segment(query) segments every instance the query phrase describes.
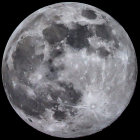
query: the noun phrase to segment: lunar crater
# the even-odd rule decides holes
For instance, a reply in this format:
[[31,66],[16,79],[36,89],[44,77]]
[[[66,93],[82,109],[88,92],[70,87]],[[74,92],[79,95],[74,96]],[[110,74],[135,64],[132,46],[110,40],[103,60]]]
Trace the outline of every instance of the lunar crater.
[[82,16],[83,16],[89,19],[96,19],[97,15],[96,15],[95,11],[87,9],[84,9],[82,12]]
[[66,37],[68,33],[68,29],[62,24],[52,24],[51,26],[43,30],[43,34],[46,40],[51,44],[53,44],[61,41]]

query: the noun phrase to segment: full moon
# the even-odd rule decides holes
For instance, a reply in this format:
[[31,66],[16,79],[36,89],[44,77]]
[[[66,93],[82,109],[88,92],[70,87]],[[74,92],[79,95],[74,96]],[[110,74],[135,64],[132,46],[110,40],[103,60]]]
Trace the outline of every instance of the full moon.
[[132,43],[128,35],[121,25],[116,20],[106,13],[96,7],[81,3],[73,2],[65,2],[47,6],[36,11],[23,20],[12,34],[6,46],[3,57],[2,68],[2,76],[4,88],[8,99],[10,103],[18,115],[28,124],[34,128],[46,134],[57,137],[70,138],[80,137],[90,135],[102,130],[113,123],[122,113],[129,103],[135,88],[137,77],[137,61],[135,51]]

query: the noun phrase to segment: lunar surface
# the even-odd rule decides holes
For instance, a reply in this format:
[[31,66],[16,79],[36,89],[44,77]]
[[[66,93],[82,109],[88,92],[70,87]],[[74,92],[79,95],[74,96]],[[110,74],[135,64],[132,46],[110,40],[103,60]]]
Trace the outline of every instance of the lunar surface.
[[3,83],[9,102],[20,117],[28,124],[34,128],[42,132],[52,136],[67,138],[72,138],[90,135],[100,131],[115,121],[121,114],[127,106],[134,92],[137,78],[137,62],[134,48],[132,42],[123,28],[119,23],[106,13],[99,9],[86,4],[71,2],[64,3],[58,3],[40,9],[29,16],[18,26],[11,36],[7,44],[3,57],[2,70]]

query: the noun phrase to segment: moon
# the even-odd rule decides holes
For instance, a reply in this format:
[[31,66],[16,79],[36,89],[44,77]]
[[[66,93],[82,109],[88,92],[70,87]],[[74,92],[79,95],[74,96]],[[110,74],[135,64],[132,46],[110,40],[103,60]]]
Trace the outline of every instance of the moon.
[[113,123],[123,112],[129,103],[135,89],[137,78],[137,61],[135,51],[132,43],[127,33],[119,23],[109,15],[96,7],[81,3],[73,2],[65,2],[47,6],[36,11],[23,20],[12,34],[6,46],[3,57],[2,68],[2,76],[4,88],[8,99],[13,108],[20,117],[28,124],[34,128],[46,134],[57,137],[68,138],[73,138],[87,136],[102,130]]

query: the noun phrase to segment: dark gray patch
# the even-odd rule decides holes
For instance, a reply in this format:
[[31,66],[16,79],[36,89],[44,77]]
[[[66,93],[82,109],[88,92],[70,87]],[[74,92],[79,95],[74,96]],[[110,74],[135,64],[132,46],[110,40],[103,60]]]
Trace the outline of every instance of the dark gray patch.
[[113,38],[112,29],[108,26],[105,24],[101,24],[103,25],[96,25],[95,31],[96,29],[96,35],[102,39],[104,40],[111,41]]
[[57,50],[56,48],[55,50],[53,50],[51,54],[53,58],[57,57],[63,54],[64,51],[61,49]]
[[67,112],[63,111],[56,110],[53,115],[53,116],[56,120],[61,121],[65,119],[66,117],[66,113]]
[[44,55],[43,54],[39,55],[35,55],[35,48],[34,48],[36,44],[36,38],[30,37],[30,36],[25,38],[19,42],[18,43],[16,51],[14,52],[12,56],[14,61],[14,68],[19,71],[19,70],[23,72],[23,71],[27,71],[31,70],[31,66],[32,68],[37,67],[38,63],[39,65],[40,63],[43,59]]
[[138,71],[137,64],[137,60],[135,58],[135,64],[133,64],[135,68],[133,74],[132,78],[135,82],[137,79]]
[[75,129],[70,130],[73,132],[74,132],[78,131]]
[[27,119],[31,122],[33,121],[29,118]]
[[30,73],[34,71],[42,61],[44,57],[44,54],[36,55],[35,54],[35,47],[39,47],[35,45],[37,40],[41,42],[38,38],[29,36],[27,37],[26,37],[18,42],[16,51],[12,54],[14,67],[16,72],[16,74],[20,81],[23,82],[21,81],[28,83],[26,82],[27,80],[27,76],[26,78],[24,74],[23,73],[25,72],[29,74]]
[[91,46],[89,46],[89,47],[86,51],[87,55],[89,55],[96,52],[96,49]]
[[64,89],[66,91],[61,92],[60,94],[60,98],[63,100],[68,102],[68,104],[75,105],[80,101],[82,94],[79,90],[74,89],[73,84],[71,83],[62,82],[58,82],[58,85]]
[[[67,102],[68,105],[76,105],[79,101],[80,103],[81,96],[82,98],[82,93],[78,90],[74,89],[73,85],[71,83],[67,83],[63,82],[62,84],[62,82],[58,82],[58,86],[59,86],[63,89],[56,90],[53,86],[49,85],[48,86],[47,88],[43,90],[44,89],[40,89],[35,91],[37,96],[38,94],[39,96],[38,98],[40,98],[44,100],[46,100],[47,104],[51,104],[47,102],[51,102],[52,106],[53,104],[58,105],[60,105],[57,102],[57,101],[59,97],[62,101],[63,102]],[[53,101],[49,101],[45,96],[46,95],[45,93],[51,97]],[[40,95],[41,91],[43,93]],[[71,109],[70,107],[69,109]]]
[[37,46],[43,51],[45,49],[45,45],[40,45],[42,46]]
[[74,29],[69,30],[69,34],[67,38],[67,43],[73,48],[79,50],[83,48],[85,48],[89,47],[89,43],[87,38],[93,35],[91,31],[89,31],[87,26],[83,26],[79,24],[76,24],[76,28]]
[[53,67],[51,67],[50,69],[49,67],[49,72],[47,72],[46,77],[47,79],[52,81],[53,80],[57,79],[58,77],[57,73],[59,73],[56,71],[58,70]]
[[[56,120],[61,121],[65,119],[67,115],[67,111],[73,116],[77,113],[77,109],[73,109],[73,107],[69,106],[70,105],[68,101],[69,101],[69,97],[65,94],[67,94],[67,91],[64,92],[63,90],[57,90],[52,86],[51,85],[49,86],[48,87],[44,89],[42,88],[35,91],[37,96],[39,96],[36,98],[40,99],[41,103],[44,104],[45,107],[52,110],[53,112],[54,110],[54,114],[53,116]],[[63,111],[61,111],[59,110],[59,106],[60,104],[62,108],[63,106]],[[62,100],[62,104],[60,103],[58,103],[58,99],[59,98]],[[49,100],[47,97],[48,94],[52,99],[53,100]],[[68,103],[68,107],[67,104],[63,104],[66,100]]]
[[46,65],[46,66],[49,70],[48,72],[47,70],[46,76],[48,80],[54,80],[58,78],[58,72],[62,71],[63,69],[64,71],[64,64],[60,64],[59,66],[54,66],[53,62],[55,58],[62,56],[64,53],[64,49],[62,45],[62,43],[59,47],[59,48],[56,46],[55,45],[51,48],[50,53],[50,57],[46,63],[45,61],[44,65]]
[[87,18],[90,19],[96,19],[97,15],[96,16],[95,11],[87,9],[82,11],[82,16]]
[[25,114],[36,117],[36,118],[40,118],[40,115],[45,111],[45,107],[41,100],[37,99],[32,99],[26,95],[27,93],[25,92],[28,92],[24,89],[20,87],[16,87],[16,88],[14,91],[11,87],[9,90],[10,90],[9,92],[10,96],[10,100],[15,106],[19,108],[23,111],[24,111]]
[[66,37],[68,33],[68,29],[62,24],[54,24],[56,23],[53,24],[49,27],[43,30],[42,32],[44,36],[44,37],[50,44],[54,44],[61,41]]
[[108,56],[110,54],[108,50],[107,51],[104,47],[100,47],[97,51],[99,55],[99,56],[103,57],[103,58]]
[[55,89],[51,86],[49,86],[49,88],[47,90],[48,93],[55,102],[57,102],[58,96],[59,98],[59,93],[60,91]]
[[[39,100],[40,100],[42,104],[44,104],[45,107],[49,109],[54,109],[52,108],[57,109],[59,104],[58,102],[57,104],[57,97],[55,97],[55,93],[56,95],[57,93],[57,91],[50,86],[49,85],[49,89],[48,87],[43,87],[45,88],[41,87],[34,90],[38,99]],[[48,99],[48,95],[52,97],[51,98],[54,100],[50,100]],[[53,93],[54,95],[52,95]]]
[[119,47],[119,42],[115,36],[114,35],[114,39],[115,45],[114,46],[117,50]]
[[59,15],[56,15],[52,18],[54,18],[54,21],[56,21],[61,19],[61,15],[57,16]]
[[72,106],[66,106],[66,109],[68,109],[71,116],[75,116],[76,115],[78,111],[77,108],[76,108]]
[[13,71],[9,71],[7,66],[4,66],[3,69],[4,73],[3,71],[3,81],[5,81],[5,82],[4,86],[7,91],[6,93],[8,98],[13,105],[17,107],[23,111],[24,111],[25,114],[36,117],[36,118],[40,118],[40,114],[41,114],[45,111],[45,107],[41,100],[35,99],[31,99],[31,98],[27,96],[27,92],[25,88],[20,86],[21,85],[17,85],[15,86],[17,87],[13,88],[12,80],[11,80],[15,75]]
[[[55,99],[53,98],[52,97],[50,94],[51,93],[48,88],[47,90],[46,88],[45,94],[42,94],[42,96],[40,96],[40,92],[37,93],[36,91],[37,95],[38,93],[38,98],[37,96],[38,100],[40,100],[42,104],[44,104],[45,107],[54,111],[58,109],[59,103],[57,103],[56,97]],[[49,100],[47,97],[48,93],[49,94],[53,100]],[[57,93],[56,91],[55,93]]]
[[45,64],[49,71],[46,72],[46,78],[49,80],[54,80],[58,78],[58,72],[62,71],[63,69],[64,71],[64,65],[54,66],[53,63],[53,58],[51,58],[45,63],[47,64]]
[[119,47],[119,42],[115,35],[112,33],[112,29],[109,25],[104,24],[100,25],[96,25],[95,31],[96,29],[96,35],[102,39],[108,41],[114,41],[115,42],[114,47],[116,49],[120,48]]
[[62,55],[63,53],[64,55],[64,50],[63,45],[60,45],[58,49],[57,46],[55,46],[51,49],[50,54],[51,58],[53,58],[53,59]]

